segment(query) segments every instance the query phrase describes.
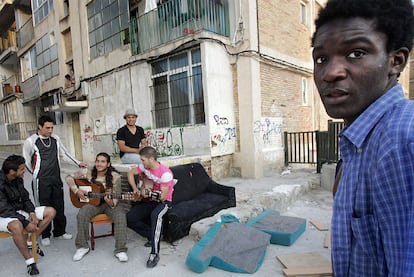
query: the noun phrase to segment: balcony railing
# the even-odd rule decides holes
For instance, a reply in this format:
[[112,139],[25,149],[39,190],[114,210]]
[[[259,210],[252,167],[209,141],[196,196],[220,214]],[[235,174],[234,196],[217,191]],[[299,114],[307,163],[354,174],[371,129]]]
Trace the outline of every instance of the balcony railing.
[[20,87],[18,83],[15,75],[13,75],[9,77],[2,82],[2,96],[3,98],[7,96],[16,92],[16,93],[20,93],[21,91]]
[[229,36],[229,12],[227,0],[218,1],[214,0],[194,0],[185,2],[180,0],[170,0],[165,3],[160,5],[155,9],[142,15],[137,18],[131,19],[130,26],[131,48],[132,54],[135,55],[173,40],[203,30],[213,32],[225,36]]
[[32,101],[38,99],[40,96],[40,83],[38,75],[37,74],[22,82],[21,87],[21,89],[23,93],[23,101],[24,103]]
[[0,36],[0,40],[1,44],[0,49],[0,54],[4,51],[9,49],[9,48],[13,47],[17,48],[16,32],[14,31],[9,30],[4,33],[3,36]]
[[34,30],[32,18],[31,18],[18,30],[17,35],[18,44],[19,48],[22,48],[28,44],[34,37]]

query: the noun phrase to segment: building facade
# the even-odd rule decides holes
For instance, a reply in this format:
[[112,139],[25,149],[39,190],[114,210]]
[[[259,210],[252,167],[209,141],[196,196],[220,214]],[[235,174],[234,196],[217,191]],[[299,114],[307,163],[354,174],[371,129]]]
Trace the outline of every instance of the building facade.
[[[213,177],[235,176],[258,178],[282,169],[284,165],[284,151],[283,132],[324,130],[328,119],[313,84],[310,39],[314,30],[313,23],[318,10],[324,4],[325,0],[280,0],[276,1],[258,0],[170,0],[166,1],[142,0],[79,0],[63,1],[43,0],[0,1],[0,30],[13,29],[23,41],[18,41],[11,60],[7,63],[0,57],[0,75],[15,76],[14,92],[3,96],[0,108],[4,114],[0,143],[2,147],[18,146],[36,127],[36,117],[47,112],[56,120],[55,131],[78,158],[91,163],[97,152],[105,151],[117,157],[119,152],[115,139],[116,130],[125,124],[123,114],[128,107],[138,112],[138,124],[144,128],[150,145],[154,146],[167,163],[197,161],[208,161]],[[6,25],[2,16],[11,10],[9,19]],[[13,135],[13,129],[20,129],[19,136]],[[13,108],[7,106],[15,101]]]

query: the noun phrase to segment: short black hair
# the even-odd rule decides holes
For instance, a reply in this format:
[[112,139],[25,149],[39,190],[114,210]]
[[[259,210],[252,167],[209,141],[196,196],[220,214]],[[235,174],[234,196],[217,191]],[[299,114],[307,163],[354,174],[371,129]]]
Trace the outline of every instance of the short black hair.
[[140,155],[145,157],[148,158],[153,157],[156,161],[157,159],[157,153],[155,148],[150,146],[147,146],[142,149],[141,149],[139,153]]
[[315,37],[320,27],[325,24],[340,18],[350,18],[359,17],[367,19],[373,19],[376,25],[375,30],[385,34],[387,38],[387,42],[386,47],[387,53],[405,46],[410,52],[413,46],[414,20],[412,0],[329,0],[326,6],[319,11],[318,17],[315,21],[315,31],[312,38],[312,46],[314,45]]
[[22,156],[16,155],[11,155],[5,159],[2,165],[2,171],[6,174],[8,174],[10,171],[11,170],[17,171],[20,165],[25,164],[25,160]]
[[54,121],[50,116],[46,115],[42,115],[44,116],[39,117],[38,122],[39,125],[43,127],[46,122],[52,122],[54,125]]

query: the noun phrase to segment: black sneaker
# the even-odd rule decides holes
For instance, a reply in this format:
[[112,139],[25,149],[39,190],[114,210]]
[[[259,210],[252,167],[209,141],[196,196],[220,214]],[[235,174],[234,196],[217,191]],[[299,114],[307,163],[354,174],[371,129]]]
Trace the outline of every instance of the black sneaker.
[[[37,254],[43,257],[45,255],[42,249],[40,248],[38,242],[37,245]],[[28,248],[31,252],[32,248],[32,245],[27,245]]]
[[150,254],[149,258],[148,258],[146,266],[149,268],[152,268],[156,266],[159,260],[159,255],[157,254]]
[[37,267],[36,263],[31,263],[33,264],[27,265],[27,273],[30,275],[38,275],[39,273],[39,271]]
[[151,247],[151,242],[148,240],[144,245],[144,247]]

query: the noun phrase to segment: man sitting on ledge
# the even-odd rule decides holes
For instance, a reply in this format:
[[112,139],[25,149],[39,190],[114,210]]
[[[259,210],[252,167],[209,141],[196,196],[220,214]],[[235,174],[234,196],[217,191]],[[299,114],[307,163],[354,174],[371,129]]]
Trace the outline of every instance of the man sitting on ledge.
[[[29,198],[29,193],[24,187],[23,177],[25,172],[25,159],[21,156],[11,155],[4,161],[0,175],[0,232],[11,232],[14,242],[24,258],[27,266],[27,271],[29,275],[38,275],[39,271],[33,257],[31,257],[29,250],[32,246],[31,240],[25,241],[24,229],[29,233],[35,233],[38,238],[44,229],[48,226],[55,216],[56,212],[54,208],[45,206],[35,207]],[[44,256],[43,252],[37,245],[37,250],[39,255]]]

